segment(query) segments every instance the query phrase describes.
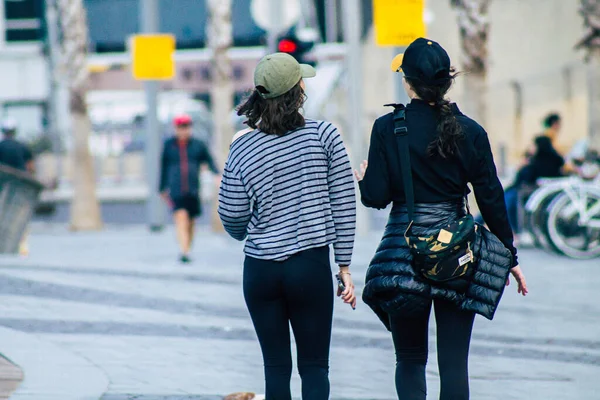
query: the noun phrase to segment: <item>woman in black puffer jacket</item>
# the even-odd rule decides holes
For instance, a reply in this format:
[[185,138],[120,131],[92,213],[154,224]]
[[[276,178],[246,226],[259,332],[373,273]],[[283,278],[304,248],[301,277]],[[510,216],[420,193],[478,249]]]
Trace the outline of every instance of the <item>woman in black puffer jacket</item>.
[[393,204],[384,236],[368,270],[363,298],[391,332],[396,351],[396,386],[399,399],[426,399],[425,369],[428,353],[428,327],[430,311],[434,303],[437,328],[437,342],[441,384],[440,400],[460,400],[469,398],[468,373],[468,352],[475,313],[492,319],[499,302],[510,271],[517,280],[519,293],[527,294],[525,279],[519,267],[511,229],[508,220],[503,190],[497,175],[487,134],[481,126],[460,112],[456,105],[444,99],[455,77],[448,55],[438,43],[422,38],[412,43],[403,55],[397,56],[392,63],[392,70],[404,73],[404,84],[411,101],[406,107],[406,123],[416,206],[411,233],[417,236],[430,236],[452,222],[466,215],[465,198],[468,193],[467,183],[472,183],[480,210],[492,233],[479,227],[473,247],[477,268],[466,290],[457,291],[433,285],[416,275],[411,265],[412,257],[404,236],[409,224],[398,149],[392,112],[380,118],[373,125],[368,161],[363,162],[360,172],[356,171],[364,206],[382,209]]

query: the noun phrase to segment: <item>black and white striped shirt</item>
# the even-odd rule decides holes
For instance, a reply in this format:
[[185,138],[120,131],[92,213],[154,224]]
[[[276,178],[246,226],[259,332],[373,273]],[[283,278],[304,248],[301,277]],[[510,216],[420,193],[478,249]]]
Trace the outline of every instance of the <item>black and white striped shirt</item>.
[[256,130],[245,134],[232,143],[222,179],[219,195],[219,214],[226,231],[237,240],[246,240],[245,254],[254,258],[281,261],[302,250],[333,244],[336,264],[350,265],[354,241],[356,218],[355,190],[351,168],[344,144],[337,130],[330,122],[307,120],[305,126],[287,133],[281,137]]

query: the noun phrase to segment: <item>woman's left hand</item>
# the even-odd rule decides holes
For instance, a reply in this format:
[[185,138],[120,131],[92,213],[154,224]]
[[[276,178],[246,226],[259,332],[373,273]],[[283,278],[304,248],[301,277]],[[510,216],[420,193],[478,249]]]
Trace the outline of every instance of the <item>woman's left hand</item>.
[[343,301],[348,304],[354,309],[356,308],[356,304],[357,300],[354,290],[355,289],[350,273],[340,271],[339,275],[345,287],[345,291],[338,290],[337,295],[342,298]]
[[368,167],[368,162],[369,161],[365,160],[361,163],[360,168],[360,173],[358,170],[354,170],[354,175],[358,182],[362,181],[363,180],[366,173],[366,171]]
[[[521,295],[525,296],[528,294],[528,290],[526,282],[525,277],[520,268],[521,267],[517,265],[510,270],[510,272],[513,276],[517,282],[518,286],[518,293],[523,294]],[[508,278],[507,281],[506,286],[509,286],[510,282],[510,278]]]

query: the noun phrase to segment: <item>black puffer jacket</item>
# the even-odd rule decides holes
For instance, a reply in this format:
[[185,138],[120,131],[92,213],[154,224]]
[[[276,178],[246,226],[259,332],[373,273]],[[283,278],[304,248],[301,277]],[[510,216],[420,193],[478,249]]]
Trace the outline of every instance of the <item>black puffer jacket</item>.
[[[396,314],[407,316],[422,314],[429,306],[432,299],[441,299],[449,301],[466,311],[472,311],[492,319],[502,295],[512,262],[510,252],[497,238],[484,228],[478,225],[476,239],[473,247],[478,266],[466,293],[458,293],[451,290],[434,287],[415,275],[411,265],[411,255],[404,237],[408,222],[406,206],[395,204],[390,214],[383,238],[369,267],[366,277],[366,285],[363,292],[363,299],[374,311],[389,330],[389,314]],[[413,226],[413,235],[426,236],[432,234],[451,222],[465,215],[464,203],[447,202],[434,204],[417,204],[415,208],[415,218]]]

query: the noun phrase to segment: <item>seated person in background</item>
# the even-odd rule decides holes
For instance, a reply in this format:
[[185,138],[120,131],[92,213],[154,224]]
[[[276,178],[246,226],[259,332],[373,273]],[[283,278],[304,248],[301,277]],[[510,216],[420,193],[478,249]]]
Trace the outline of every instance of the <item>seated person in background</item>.
[[534,188],[538,179],[543,178],[556,178],[564,176],[563,169],[565,162],[564,158],[555,150],[550,136],[543,135],[536,138],[534,142],[535,146],[535,152],[519,170],[513,183],[510,187],[505,190],[505,200],[507,207],[509,221],[514,233],[519,234],[520,230],[518,218],[519,194],[528,188]]
[[538,174],[540,178],[557,178],[577,171],[572,164],[564,159],[561,151],[559,151],[558,141],[558,137],[562,128],[562,120],[559,114],[555,113],[551,113],[543,120],[544,132],[535,139],[535,150],[540,152],[537,162]]
[[565,160],[556,150],[553,145],[551,138],[545,135],[535,138],[535,153],[531,160],[530,164],[535,180],[542,178],[557,178],[565,175],[563,169],[565,165]]
[[522,165],[519,169],[513,182],[512,185],[505,189],[505,201],[507,208],[509,222],[515,235],[520,232],[520,228],[518,225],[518,215],[519,197],[520,191],[527,187],[534,187],[536,180],[534,169],[531,163],[533,155],[529,152],[524,153],[524,161]]
[[543,121],[544,131],[542,135],[549,138],[553,146],[555,146],[562,127],[562,120],[559,114],[555,113],[550,113],[545,117]]
[[[530,152],[525,153],[524,163],[517,173],[514,181],[505,191],[505,201],[508,213],[509,222],[515,235],[520,233],[519,221],[518,217],[519,197],[522,190],[535,187],[537,180],[541,178],[557,178],[563,176],[563,168],[565,164],[564,158],[553,148],[551,137],[544,134],[536,138],[534,142],[534,151],[533,156]],[[481,217],[477,217],[477,222],[482,223]]]

